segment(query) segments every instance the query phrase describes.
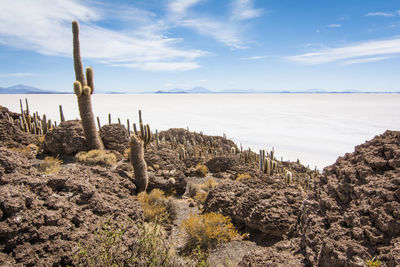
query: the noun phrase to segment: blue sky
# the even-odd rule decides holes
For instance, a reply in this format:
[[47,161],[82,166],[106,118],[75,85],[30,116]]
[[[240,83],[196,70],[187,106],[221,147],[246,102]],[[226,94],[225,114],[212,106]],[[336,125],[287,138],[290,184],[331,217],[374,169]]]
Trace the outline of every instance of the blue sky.
[[396,0],[190,0],[118,0],[114,1],[42,0],[0,0],[0,88],[22,83],[47,90],[72,91],[73,76],[71,20],[79,20],[81,27],[81,49],[84,65],[94,67],[96,90],[141,92],[180,88],[187,89],[198,86],[218,91],[227,90],[288,90],[297,91],[311,89],[377,91],[400,91],[400,2]]

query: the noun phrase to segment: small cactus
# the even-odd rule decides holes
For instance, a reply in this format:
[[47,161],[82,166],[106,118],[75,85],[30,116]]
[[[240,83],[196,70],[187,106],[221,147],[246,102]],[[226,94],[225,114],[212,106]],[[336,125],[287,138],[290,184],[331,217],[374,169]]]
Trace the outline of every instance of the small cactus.
[[292,172],[288,171],[286,171],[285,178],[285,183],[287,184],[291,184],[293,178],[292,176]]
[[144,159],[144,150],[143,141],[138,138],[134,133],[131,138],[130,145],[130,158],[134,171],[135,182],[136,188],[138,193],[145,191],[146,191],[148,184],[149,180],[147,170],[147,165]]

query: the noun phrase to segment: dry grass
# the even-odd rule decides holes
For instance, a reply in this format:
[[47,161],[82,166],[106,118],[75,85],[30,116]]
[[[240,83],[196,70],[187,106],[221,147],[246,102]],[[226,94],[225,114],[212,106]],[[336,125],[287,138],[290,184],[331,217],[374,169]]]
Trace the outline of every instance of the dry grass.
[[22,154],[29,158],[35,158],[37,153],[39,152],[39,148],[34,144],[30,144],[22,148],[10,148],[10,150],[21,153]]
[[166,197],[163,191],[158,189],[154,189],[149,193],[143,192],[138,195],[138,199],[142,206],[144,213],[145,220],[151,222],[162,223],[166,223],[170,222],[175,213],[174,208],[170,199]]
[[61,167],[59,166],[62,164],[62,160],[52,157],[47,156],[49,157],[45,157],[44,161],[41,163],[39,169],[47,175],[57,173],[59,172]]
[[208,173],[208,169],[207,166],[204,165],[200,163],[198,164],[197,164],[196,168],[196,172],[199,176],[204,177],[206,177]]
[[[157,266],[172,267],[179,266],[179,260],[175,252],[168,242],[165,230],[159,225],[152,223],[145,223],[141,226],[137,226],[132,223],[124,226],[115,224],[110,220],[103,224],[91,235],[79,245],[79,249],[75,255],[74,262],[74,266]],[[124,239],[130,237],[126,237],[127,227],[138,227],[139,230],[132,245],[128,247],[125,246]]]
[[251,178],[250,174],[246,173],[242,173],[244,174],[239,174],[235,180],[236,181],[240,181],[245,179],[249,179]]
[[96,165],[111,166],[116,163],[116,157],[113,153],[102,150],[91,150],[87,152],[83,151],[76,154],[75,158],[80,162],[90,165]]
[[209,191],[214,187],[218,185],[219,183],[213,179],[211,178],[209,178],[206,182],[201,185],[201,189],[202,189],[208,192]]
[[187,242],[186,244],[187,248],[191,250],[197,247],[199,247],[206,250],[220,243],[228,242],[238,235],[237,231],[232,224],[230,218],[216,213],[213,212],[209,213],[197,215],[196,214],[192,215],[186,220],[182,221],[181,227],[187,234]]

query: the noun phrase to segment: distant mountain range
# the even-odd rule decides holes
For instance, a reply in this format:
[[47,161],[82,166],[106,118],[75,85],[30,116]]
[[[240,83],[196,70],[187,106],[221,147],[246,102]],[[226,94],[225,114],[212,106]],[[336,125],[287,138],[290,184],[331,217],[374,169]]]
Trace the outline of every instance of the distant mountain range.
[[372,92],[367,92],[355,90],[339,91],[330,91],[319,89],[311,89],[303,91],[290,91],[286,90],[276,91],[250,90],[252,89],[244,90],[232,90],[214,91],[207,89],[203,87],[195,87],[191,89],[181,89],[177,88],[169,90],[160,90],[153,93],[160,94],[265,94],[269,93],[282,94],[337,94],[350,93],[348,94],[357,93],[367,94],[372,93],[400,93],[400,92],[378,92],[380,91]]
[[[40,89],[22,84],[18,84],[20,85],[17,85],[5,88],[0,87],[0,94],[72,94],[73,92],[71,88],[71,92],[64,92]],[[95,89],[95,93],[106,94],[125,94],[122,92],[102,91],[96,91]]]
[[61,92],[45,90],[21,84],[20,84],[18,85],[17,85],[5,88],[0,87],[0,94],[62,94]]
[[[319,89],[311,89],[303,91],[290,91],[286,90],[276,91],[248,90],[233,90],[213,91],[203,87],[195,87],[191,89],[183,89],[177,88],[169,90],[160,90],[153,92],[140,92],[140,94],[146,94],[150,93],[161,94],[264,94],[268,93],[283,94],[341,94],[346,93],[350,94],[357,93],[367,94],[380,93],[400,93],[400,92],[366,92],[354,90],[340,91],[330,91]],[[5,88],[0,87],[0,94],[72,94],[74,91],[68,92],[62,92],[49,90],[45,90],[21,84]],[[95,93],[100,94],[123,94],[134,93],[132,92],[123,92],[107,91],[95,90]]]

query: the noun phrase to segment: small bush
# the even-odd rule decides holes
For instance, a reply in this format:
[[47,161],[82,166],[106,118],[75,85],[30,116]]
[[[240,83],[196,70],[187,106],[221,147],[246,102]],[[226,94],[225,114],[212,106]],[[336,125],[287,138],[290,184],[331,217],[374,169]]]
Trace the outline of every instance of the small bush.
[[87,152],[83,151],[76,154],[75,158],[80,162],[90,165],[98,165],[111,166],[116,163],[116,156],[112,153],[106,151],[100,150],[91,150]]
[[245,179],[249,179],[251,178],[250,174],[246,173],[242,173],[244,174],[239,174],[236,179],[236,181],[244,180]]
[[57,173],[60,171],[60,165],[62,164],[62,160],[53,157],[47,156],[44,160],[40,165],[39,169],[47,175]]
[[205,183],[201,185],[201,189],[202,189],[208,192],[209,191],[214,187],[218,185],[218,182],[211,178],[209,178]]
[[375,256],[372,260],[367,260],[366,263],[367,267],[380,267],[381,265],[381,261],[377,260],[375,260]]
[[[178,259],[174,251],[168,243],[167,239],[167,235],[164,229],[159,225],[152,223],[145,223],[141,226],[137,226],[129,222],[129,226],[121,227],[110,220],[98,227],[98,229],[83,242],[79,242],[79,249],[75,255],[74,262],[74,266],[162,266],[169,267],[178,266]],[[124,242],[125,238],[129,239],[132,235],[127,237],[127,229],[139,228],[137,233],[134,238],[128,245]]]
[[199,190],[193,198],[198,204],[204,204],[204,202],[205,202],[208,195],[208,192],[206,192],[202,190],[200,192]]
[[166,223],[170,221],[174,215],[174,210],[171,201],[165,196],[164,192],[158,189],[154,189],[149,193],[143,192],[138,195],[138,199],[142,206],[144,212],[144,216],[146,221],[161,223]]
[[198,164],[197,164],[196,168],[196,172],[199,176],[203,177],[207,176],[208,172],[208,170],[207,166],[204,165],[200,163]]
[[230,218],[216,213],[213,212],[199,215],[191,215],[188,219],[183,221],[180,227],[186,232],[188,237],[186,245],[188,249],[192,250],[197,247],[199,247],[202,249],[207,249],[216,245],[224,242],[228,242],[238,234],[231,222]]

